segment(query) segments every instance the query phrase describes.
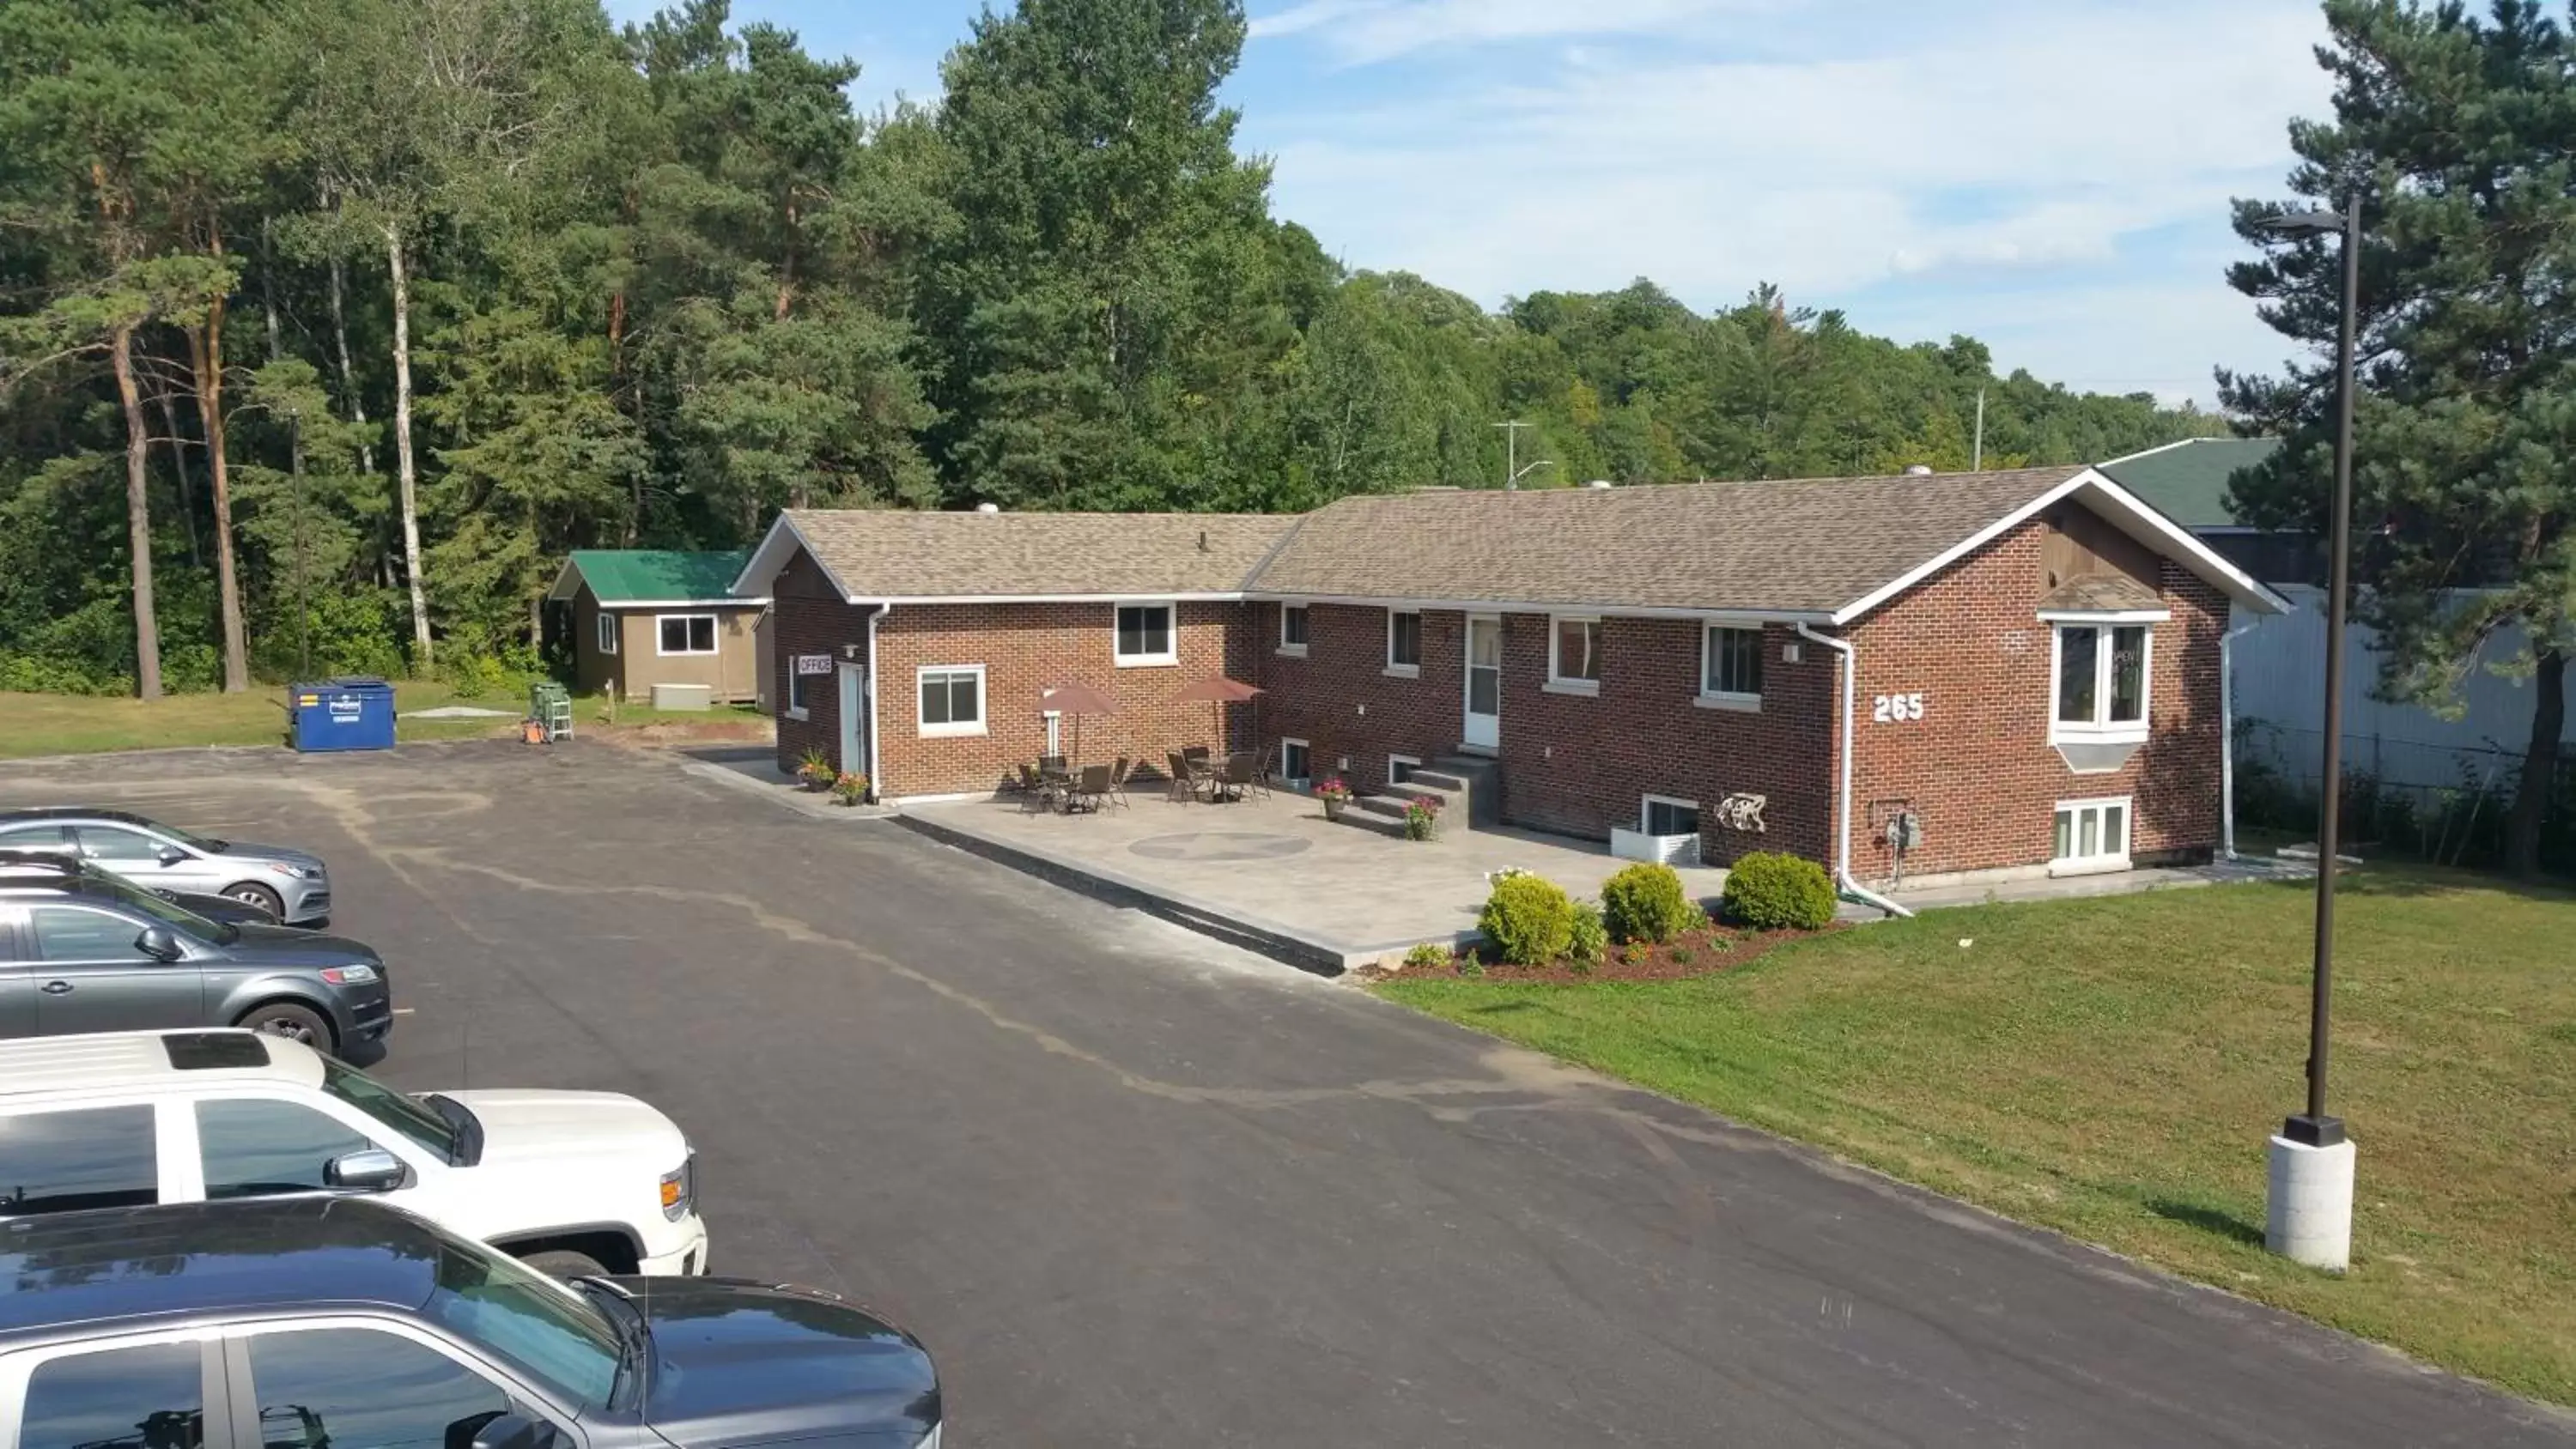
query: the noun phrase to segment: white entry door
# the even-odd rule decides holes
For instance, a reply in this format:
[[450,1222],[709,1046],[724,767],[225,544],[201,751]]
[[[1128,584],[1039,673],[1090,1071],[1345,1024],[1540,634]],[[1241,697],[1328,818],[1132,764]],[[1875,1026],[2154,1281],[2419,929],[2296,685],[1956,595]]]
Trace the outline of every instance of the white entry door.
[[1469,615],[1466,624],[1463,743],[1473,748],[1492,749],[1499,747],[1499,715],[1502,654],[1502,622],[1498,615]]
[[839,769],[845,773],[864,773],[868,768],[865,747],[866,714],[862,684],[864,670],[858,663],[844,662],[837,665],[838,705],[840,740]]

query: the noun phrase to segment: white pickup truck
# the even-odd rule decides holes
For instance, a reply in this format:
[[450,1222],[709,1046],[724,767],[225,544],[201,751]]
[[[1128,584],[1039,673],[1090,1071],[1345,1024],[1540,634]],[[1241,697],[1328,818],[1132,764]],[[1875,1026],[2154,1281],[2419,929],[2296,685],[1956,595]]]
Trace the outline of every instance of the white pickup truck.
[[707,1232],[696,1208],[694,1155],[679,1128],[655,1108],[625,1095],[587,1091],[483,1089],[409,1096],[292,1040],[234,1029],[62,1036],[0,1042],[0,1218],[89,1208],[289,1194],[374,1195],[562,1276],[707,1273]]

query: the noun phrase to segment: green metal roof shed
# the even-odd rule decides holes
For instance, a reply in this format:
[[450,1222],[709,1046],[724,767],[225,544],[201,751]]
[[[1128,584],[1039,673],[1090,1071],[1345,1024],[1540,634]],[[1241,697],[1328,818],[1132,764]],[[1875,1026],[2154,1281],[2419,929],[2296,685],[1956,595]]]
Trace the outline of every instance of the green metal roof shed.
[[2181,526],[2191,530],[2242,528],[2229,503],[2229,486],[2234,475],[2267,459],[2279,446],[2279,439],[2192,438],[2096,465],[2098,470]]
[[554,601],[570,600],[583,583],[602,606],[612,608],[767,604],[767,598],[736,596],[729,591],[749,558],[749,549],[711,551],[659,550],[572,550],[547,596]]

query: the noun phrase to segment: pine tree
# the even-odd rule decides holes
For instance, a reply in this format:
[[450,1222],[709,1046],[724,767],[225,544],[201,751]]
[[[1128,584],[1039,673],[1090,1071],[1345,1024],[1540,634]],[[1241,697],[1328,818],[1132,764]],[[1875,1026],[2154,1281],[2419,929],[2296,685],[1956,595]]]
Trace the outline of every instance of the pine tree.
[[2236,229],[2266,254],[2229,272],[2274,328],[2316,350],[2280,378],[2219,374],[2227,406],[2289,440],[2266,469],[2240,482],[2238,504],[2252,523],[2323,531],[2330,490],[2341,263],[2335,239],[2281,240],[2263,224],[2286,209],[2340,208],[2357,189],[2363,212],[2354,481],[2356,617],[2381,633],[2384,694],[2438,704],[2451,696],[2501,629],[2519,627],[2530,646],[2503,667],[2528,674],[2537,698],[2507,833],[2508,866],[2524,875],[2538,870],[2541,827],[2559,761],[2576,586],[2576,301],[2576,186],[2568,157],[2576,136],[2576,49],[2532,0],[2499,0],[2483,21],[2454,3],[2428,8],[2398,0],[2328,0],[2329,43],[2318,56],[2335,78],[2334,121],[2293,123],[2295,204],[2238,201]]

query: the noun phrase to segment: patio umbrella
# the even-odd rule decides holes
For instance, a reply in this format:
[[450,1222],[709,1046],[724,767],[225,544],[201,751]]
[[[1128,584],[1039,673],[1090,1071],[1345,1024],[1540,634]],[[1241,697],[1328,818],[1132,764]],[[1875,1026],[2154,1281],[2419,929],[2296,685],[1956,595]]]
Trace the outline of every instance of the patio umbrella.
[[1075,727],[1074,746],[1070,759],[1077,761],[1081,759],[1080,742],[1081,719],[1086,715],[1105,716],[1117,714],[1118,708],[1116,700],[1094,686],[1078,681],[1045,689],[1041,696],[1042,709],[1072,715]]
[[1227,703],[1248,701],[1264,692],[1261,688],[1217,674],[1187,686],[1175,693],[1171,698],[1174,703],[1204,700],[1212,702],[1216,712],[1217,742],[1221,752],[1226,742],[1222,710]]

